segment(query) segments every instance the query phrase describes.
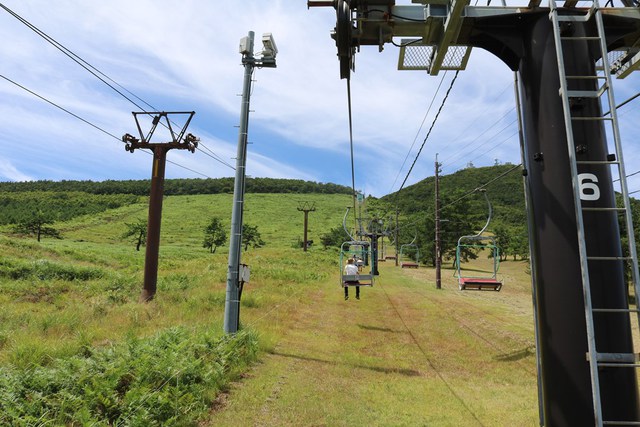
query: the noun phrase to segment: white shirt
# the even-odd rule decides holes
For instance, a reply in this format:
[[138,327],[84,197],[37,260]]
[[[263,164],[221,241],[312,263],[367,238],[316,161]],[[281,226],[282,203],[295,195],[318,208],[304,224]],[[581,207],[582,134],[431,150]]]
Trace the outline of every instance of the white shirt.
[[344,271],[345,275],[356,275],[360,272],[358,272],[358,267],[354,264],[346,264]]

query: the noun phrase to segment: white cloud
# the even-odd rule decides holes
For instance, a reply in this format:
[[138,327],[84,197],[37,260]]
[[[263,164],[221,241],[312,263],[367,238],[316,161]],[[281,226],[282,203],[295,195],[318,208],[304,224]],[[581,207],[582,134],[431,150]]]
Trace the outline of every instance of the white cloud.
[[[7,0],[5,4],[160,111],[197,111],[190,129],[227,163],[234,165],[242,83],[243,73],[238,41],[252,29],[257,35],[256,51],[260,48],[259,36],[264,32],[272,32],[279,49],[277,69],[256,69],[251,106],[250,139],[265,143],[249,146],[249,175],[289,177],[344,183],[351,170],[345,154],[349,142],[346,82],[340,79],[335,44],[328,32],[335,24],[335,12],[331,7],[308,10],[304,1],[239,0],[231,2],[149,0],[94,2],[79,1]],[[137,133],[131,112],[140,110],[6,13],[0,10],[0,37],[11,42],[0,44],[4,67],[0,72],[115,135],[114,139],[0,79],[0,127],[0,154],[8,163],[21,166],[19,144],[30,158],[27,167],[18,167],[22,172],[37,179],[125,179],[149,176],[148,156],[125,153],[118,139],[124,133]],[[376,47],[364,46],[356,56],[356,70],[351,81],[357,185],[379,196],[387,193],[397,175],[401,183],[433,120],[453,74],[448,72],[437,95],[442,74],[434,78],[424,72],[396,71],[398,49],[388,44],[380,54]],[[513,106],[512,72],[490,53],[474,49],[467,69],[461,73],[407,183],[412,183],[432,174],[436,151],[449,173],[473,160],[477,167],[499,161],[519,163],[520,155],[516,138],[498,145],[509,133],[495,133],[515,118],[515,111],[502,118]],[[636,140],[639,110],[630,103],[621,119],[628,173],[640,169],[640,145]],[[185,166],[210,176],[233,176],[233,171],[202,153],[170,153]],[[618,82],[620,101],[637,92],[639,77]],[[200,176],[182,168],[167,167],[172,176]],[[122,92],[146,108],[144,104],[119,87]],[[433,106],[425,119],[425,113],[433,98]],[[407,165],[399,170],[408,153]]]
[[33,180],[33,178],[21,172],[12,164],[8,161],[0,158],[0,176],[9,181],[29,181]]

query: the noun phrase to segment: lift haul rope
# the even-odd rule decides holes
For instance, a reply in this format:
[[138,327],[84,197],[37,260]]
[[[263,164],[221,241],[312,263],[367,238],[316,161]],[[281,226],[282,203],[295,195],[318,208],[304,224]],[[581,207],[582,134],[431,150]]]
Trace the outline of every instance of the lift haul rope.
[[358,229],[357,219],[356,202],[355,175],[354,159],[353,136],[352,108],[351,97],[350,78],[347,78],[347,85],[348,109],[349,131],[350,150],[351,168],[352,189],[353,193],[353,199],[354,225],[357,235]]

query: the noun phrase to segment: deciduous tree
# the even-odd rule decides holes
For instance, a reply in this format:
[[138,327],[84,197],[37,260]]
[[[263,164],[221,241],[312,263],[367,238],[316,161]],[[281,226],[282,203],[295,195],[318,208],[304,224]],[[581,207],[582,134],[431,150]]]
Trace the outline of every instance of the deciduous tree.
[[205,235],[203,242],[203,247],[209,249],[212,254],[216,251],[217,247],[224,244],[227,239],[227,235],[222,222],[220,218],[212,218],[211,222],[207,226],[204,230]]
[[247,225],[249,224],[243,224],[242,231],[242,242],[245,252],[251,246],[254,248],[264,247],[265,243],[262,239],[257,226]]
[[320,239],[325,249],[331,246],[339,248],[343,242],[350,240],[349,236],[347,235],[342,226],[338,226],[329,230],[329,231],[321,236]]
[[144,219],[139,219],[134,223],[126,223],[127,229],[123,234],[121,238],[125,238],[133,237],[132,241],[133,240],[136,245],[136,251],[139,251],[141,246],[145,244],[146,237],[147,233],[147,223]]

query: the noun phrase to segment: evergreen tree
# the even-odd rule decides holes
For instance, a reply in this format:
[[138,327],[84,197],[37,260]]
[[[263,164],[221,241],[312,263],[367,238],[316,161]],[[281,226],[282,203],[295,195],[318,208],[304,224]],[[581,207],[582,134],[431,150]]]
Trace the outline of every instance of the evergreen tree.
[[39,210],[30,218],[24,219],[14,226],[14,231],[19,234],[30,235],[35,235],[39,243],[41,241],[41,237],[46,236],[60,239],[62,238],[58,230],[52,227],[46,226],[49,224],[53,224],[54,222],[53,218]]

